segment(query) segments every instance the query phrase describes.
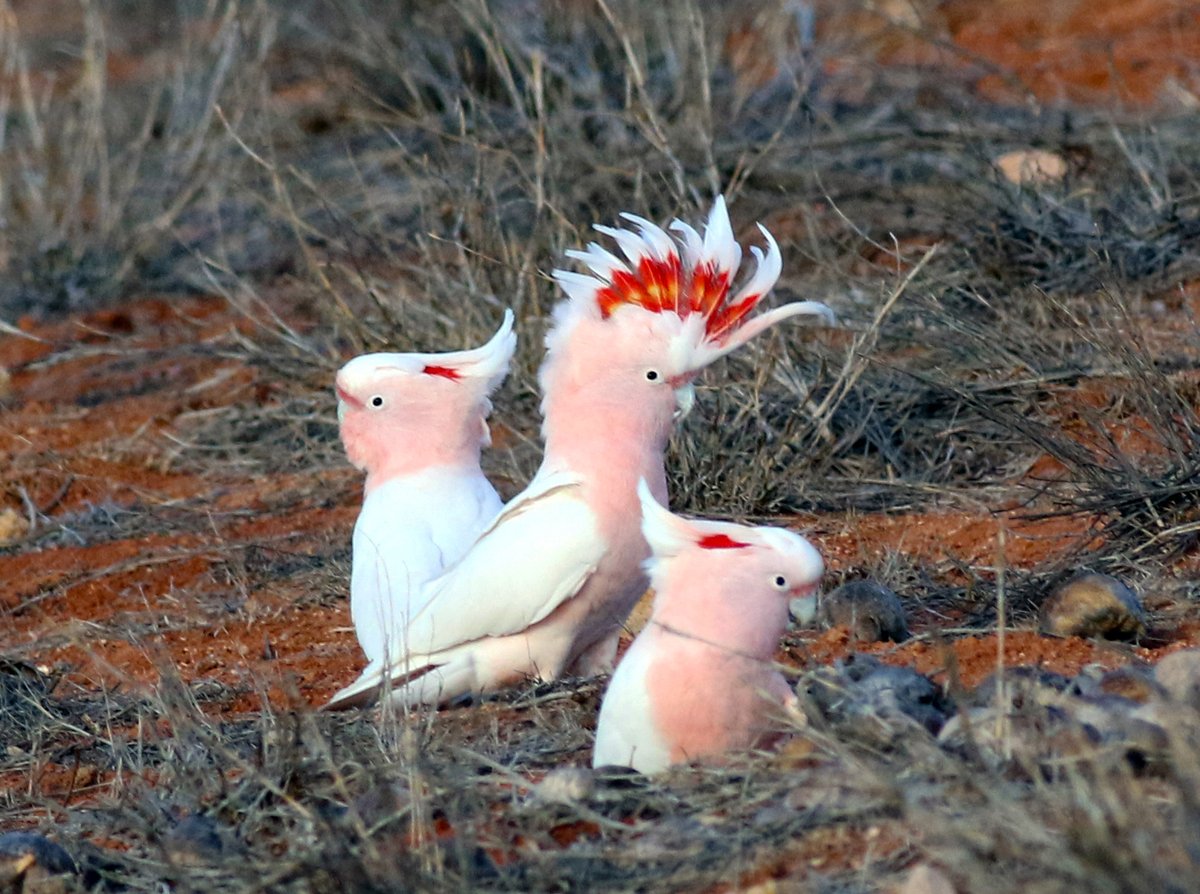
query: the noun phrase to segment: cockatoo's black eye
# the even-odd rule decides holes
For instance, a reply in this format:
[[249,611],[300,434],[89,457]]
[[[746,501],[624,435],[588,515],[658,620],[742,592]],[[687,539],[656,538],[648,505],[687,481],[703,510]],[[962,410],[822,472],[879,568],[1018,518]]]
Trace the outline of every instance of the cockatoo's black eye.
[[774,578],[774,584],[777,588],[781,589],[785,589],[787,586],[787,582],[785,576],[779,575]]
[[659,379],[660,375],[658,371],[652,369],[645,372],[645,378],[649,381],[656,381]]
[[372,407],[378,408],[382,407],[385,402],[383,396],[377,395],[371,398],[370,402]]

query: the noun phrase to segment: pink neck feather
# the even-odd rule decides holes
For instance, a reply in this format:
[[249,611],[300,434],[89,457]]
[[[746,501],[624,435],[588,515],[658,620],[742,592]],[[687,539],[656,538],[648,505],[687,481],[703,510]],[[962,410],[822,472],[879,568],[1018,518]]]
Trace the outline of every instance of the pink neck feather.
[[425,413],[403,432],[393,430],[380,432],[373,450],[373,460],[367,466],[365,493],[393,479],[410,475],[435,467],[459,468],[469,472],[478,471],[481,448],[488,440],[487,425],[482,412],[464,417],[449,413],[450,418],[439,419],[436,412]]

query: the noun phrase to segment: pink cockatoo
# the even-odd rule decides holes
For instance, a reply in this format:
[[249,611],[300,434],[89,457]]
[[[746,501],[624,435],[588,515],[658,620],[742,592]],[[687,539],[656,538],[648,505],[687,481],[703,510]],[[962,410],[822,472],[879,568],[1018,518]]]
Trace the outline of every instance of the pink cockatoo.
[[593,766],[626,765],[646,774],[660,771],[672,764],[714,758],[728,752],[767,743],[795,698],[772,659],[788,621],[790,599],[813,594],[823,574],[823,559],[809,541],[786,529],[684,519],[662,508],[643,481],[639,489],[642,507],[642,531],[653,553],[646,565],[655,594],[650,620],[625,653],[604,695],[596,731]]
[[369,701],[390,680],[392,698],[400,704],[436,704],[509,685],[529,676],[550,681],[565,673],[585,675],[611,669],[621,625],[647,585],[642,565],[649,551],[641,532],[637,482],[644,477],[657,496],[665,498],[664,454],[675,416],[691,407],[694,378],[708,365],[780,320],[804,313],[833,319],[828,307],[817,302],[793,303],[755,317],[749,315],[778,279],[782,257],[769,232],[760,227],[769,249],[752,248],[759,266],[731,298],[731,285],[742,259],[722,198],[717,198],[702,236],[680,220],[670,224],[679,240],[645,219],[626,214],[638,231],[595,227],[615,240],[625,260],[593,243],[586,251],[567,253],[588,266],[591,276],[556,269],[554,276],[569,298],[557,306],[540,375],[545,451],[542,465],[525,491],[513,499],[458,562],[427,586],[423,608],[415,613],[386,671],[371,670],[333,697],[329,707],[345,707]]
[[475,349],[446,353],[375,353],[357,356],[342,367],[336,378],[340,435],[349,460],[366,474],[363,505],[354,529],[351,583],[351,616],[369,667],[380,667],[419,605],[423,586],[460,558],[503,504],[480,468],[480,450],[491,441],[486,418],[491,408],[489,396],[505,377],[515,346],[512,311],[506,310],[502,325],[487,343]]

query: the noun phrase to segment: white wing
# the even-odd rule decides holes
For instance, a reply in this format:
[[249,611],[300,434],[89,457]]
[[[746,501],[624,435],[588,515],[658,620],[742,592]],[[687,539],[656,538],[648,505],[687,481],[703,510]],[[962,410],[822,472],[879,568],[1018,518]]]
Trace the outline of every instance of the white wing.
[[[422,604],[399,641],[391,646],[392,659],[387,674],[394,680],[439,663],[443,652],[486,637],[500,637],[518,633],[537,623],[582,589],[607,550],[592,512],[580,494],[580,479],[569,472],[540,475],[527,490],[510,502],[459,561],[429,583],[418,599]],[[335,695],[326,707],[335,708],[351,706],[370,696],[385,678],[385,669],[373,664],[358,679]]]
[[546,474],[510,503],[460,560],[427,585],[424,608],[413,617],[406,632],[405,652],[428,655],[487,636],[503,636],[517,633],[537,623],[580,590],[607,550],[598,530],[595,515],[580,494],[580,479],[569,473]]
[[459,560],[501,509],[500,499],[482,473],[465,474],[457,470],[433,469],[384,483],[367,496],[354,529],[351,586],[351,614],[359,641],[370,664],[375,664],[400,651],[397,644],[412,617],[424,606],[425,585]]

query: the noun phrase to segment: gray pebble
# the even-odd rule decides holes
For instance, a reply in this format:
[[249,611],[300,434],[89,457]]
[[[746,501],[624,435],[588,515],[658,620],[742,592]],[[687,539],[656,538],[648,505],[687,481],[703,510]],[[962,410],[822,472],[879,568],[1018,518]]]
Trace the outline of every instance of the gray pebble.
[[909,636],[903,604],[894,591],[872,580],[859,580],[846,583],[819,598],[818,621],[825,627],[848,627],[854,639],[865,642],[895,641],[903,643]]
[[928,678],[909,668],[890,666],[871,656],[855,653],[816,673],[809,680],[806,692],[825,719],[837,723],[867,715],[888,720],[905,718],[934,734],[944,723],[949,707],[940,687]]

